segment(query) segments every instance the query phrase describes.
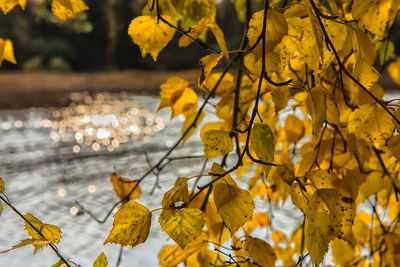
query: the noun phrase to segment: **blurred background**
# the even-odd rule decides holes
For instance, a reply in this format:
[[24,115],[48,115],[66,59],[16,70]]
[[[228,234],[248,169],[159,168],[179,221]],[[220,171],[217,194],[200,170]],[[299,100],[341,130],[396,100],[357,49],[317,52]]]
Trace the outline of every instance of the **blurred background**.
[[[29,0],[25,12],[19,7],[15,8],[7,15],[0,14],[0,32],[2,37],[13,40],[15,53],[18,64],[14,65],[5,63],[2,69],[31,71],[36,70],[67,71],[105,71],[131,69],[178,70],[198,67],[198,59],[207,52],[195,43],[186,48],[179,48],[176,42],[172,41],[167,48],[162,51],[156,64],[149,56],[142,58],[139,48],[133,43],[127,33],[128,27],[132,19],[140,14],[146,1],[142,0],[89,0],[85,1],[91,10],[77,14],[76,18],[62,22],[51,13],[50,1],[38,0]],[[226,34],[228,48],[237,48],[241,40],[240,32],[243,26],[236,17],[233,5],[228,1],[220,1],[218,13],[218,23]],[[210,40],[212,45],[217,45],[215,40]],[[179,33],[174,38],[179,39]]]

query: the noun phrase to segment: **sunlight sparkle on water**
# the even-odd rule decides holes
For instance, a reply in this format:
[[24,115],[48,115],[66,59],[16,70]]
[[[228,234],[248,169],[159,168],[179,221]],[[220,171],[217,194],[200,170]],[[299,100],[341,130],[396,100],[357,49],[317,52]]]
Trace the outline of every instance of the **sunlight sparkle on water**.
[[[44,119],[40,123],[40,128],[52,128],[51,137],[55,143],[71,140],[75,140],[77,144],[72,147],[73,152],[78,153],[82,150],[82,145],[90,146],[93,151],[101,151],[103,146],[110,152],[118,148],[124,143],[130,140],[140,140],[143,142],[149,142],[151,136],[165,128],[165,123],[166,119],[160,117],[146,109],[139,103],[126,99],[126,94],[115,94],[103,93],[90,96],[87,92],[70,94],[72,102],[68,107],[55,110],[52,114],[55,120]],[[3,123],[1,128],[6,129],[12,127],[12,124]]]

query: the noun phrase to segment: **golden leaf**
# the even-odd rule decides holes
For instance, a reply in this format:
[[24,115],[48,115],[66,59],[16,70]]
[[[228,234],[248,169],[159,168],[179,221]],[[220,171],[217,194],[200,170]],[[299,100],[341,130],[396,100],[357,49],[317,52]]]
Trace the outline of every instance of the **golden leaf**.
[[[186,34],[188,35],[182,35],[178,42],[180,48],[181,47],[186,47],[194,41],[193,39],[198,39],[201,34],[203,33],[206,28],[206,27],[210,21],[211,20],[207,17],[204,17],[198,21],[194,26],[190,28],[190,31]],[[186,36],[189,35],[190,37]]]
[[197,117],[198,116],[198,118],[196,122],[190,129],[187,134],[183,137],[182,142],[182,147],[188,139],[192,136],[196,129],[199,124],[201,123],[205,116],[205,112],[201,111],[200,115],[198,115],[198,113],[199,112],[194,112],[188,117],[186,119],[182,126],[181,132],[182,136],[189,128],[194,122]]
[[[23,216],[38,230],[43,234],[41,235],[29,224],[25,221],[24,224],[25,229],[31,238],[35,240],[42,240],[44,239],[50,241],[49,243],[56,244],[54,243],[59,243],[59,242],[61,238],[61,231],[57,226],[49,224],[44,224],[39,220],[31,214],[27,214]],[[48,244],[44,245],[34,245],[34,252],[35,254],[38,250],[47,245]]]
[[234,147],[233,142],[229,134],[229,132],[220,130],[209,130],[204,133],[202,140],[204,147],[204,154],[203,159],[205,159],[220,156],[227,154],[232,151]]
[[[397,158],[397,160],[400,160],[400,134],[396,134],[398,135],[391,137],[388,143],[388,147],[389,149],[392,153],[395,158]],[[0,185],[0,194],[1,192],[1,183]]]
[[20,243],[16,245],[12,246],[13,247],[9,249],[4,251],[1,251],[0,254],[6,253],[15,249],[23,247],[28,245],[32,245],[36,247],[36,246],[40,246],[41,247],[49,245],[52,241],[44,238],[40,238],[42,239],[27,239],[20,241]]
[[135,189],[130,196],[129,199],[130,200],[134,199],[139,198],[141,194],[141,190],[137,182],[133,182],[128,178],[120,178],[117,174],[113,173],[110,178],[111,181],[113,185],[114,191],[115,191],[117,195],[121,200],[128,196],[128,195],[133,188],[135,188]]
[[89,9],[87,5],[81,0],[52,0],[52,11],[55,16],[61,20],[66,20],[70,18],[74,18],[77,14],[81,12]]
[[[267,124],[255,123],[251,131],[250,140],[251,145],[255,152],[255,153],[260,160],[267,163],[272,163],[274,159],[275,150],[274,139],[274,134],[270,128]],[[270,165],[263,165],[264,173],[266,178],[271,167]]]
[[104,253],[102,252],[97,258],[93,264],[93,267],[107,267],[108,265],[108,261]]
[[348,239],[351,235],[351,231],[355,214],[354,201],[350,194],[340,189],[320,189],[315,192],[307,206],[305,226],[305,243],[309,251],[312,262],[317,265],[321,263],[328,249],[330,241],[336,236],[340,238]]
[[158,109],[159,110],[165,107],[170,107],[172,111],[171,117],[182,114],[186,117],[188,117],[194,112],[197,107],[198,103],[198,99],[197,95],[192,88],[188,87],[189,82],[178,77],[171,77],[164,83],[159,87],[161,88],[160,95],[160,103]]
[[278,112],[283,109],[287,107],[289,99],[290,99],[290,91],[289,87],[285,86],[280,86],[278,87],[274,87],[271,93],[275,106],[275,112]]
[[217,41],[218,45],[219,45],[222,52],[226,59],[229,60],[229,55],[225,40],[223,31],[221,29],[216,23],[209,23],[207,26],[211,31],[215,37],[215,38]]
[[0,177],[0,194],[4,193],[5,188],[3,179]]
[[293,183],[295,179],[295,175],[293,170],[289,168],[285,165],[280,165],[276,167],[276,170],[281,179],[287,184],[291,186]]
[[254,207],[255,207],[253,199],[249,192],[227,183],[221,182],[214,185],[214,201],[218,212],[226,225],[230,230],[232,235],[246,222],[251,220],[252,218]]
[[[129,26],[128,33],[131,37],[133,42],[139,46],[142,52],[143,57],[148,53],[152,56],[154,61],[156,61],[159,53],[164,49],[171,40],[175,33],[175,29],[171,27],[162,21],[158,21],[157,17],[149,16],[139,16],[132,20]],[[172,17],[168,16],[162,16],[167,22],[176,27],[177,25],[176,21]]]
[[304,135],[305,129],[305,128],[302,121],[296,116],[292,114],[289,114],[286,119],[284,128],[287,142],[291,143],[295,143],[299,142]]
[[309,109],[310,110],[310,114],[312,118],[313,134],[318,136],[320,128],[321,128],[326,118],[326,98],[324,89],[321,87],[316,87],[311,89],[310,94],[307,100]]
[[390,63],[388,66],[388,72],[390,77],[396,84],[400,85],[400,58],[395,61]]
[[131,246],[133,247],[146,241],[148,237],[150,229],[152,213],[144,206],[140,204],[135,201],[131,201],[123,204],[114,216],[113,228],[112,228],[108,237],[103,244],[110,243],[118,244],[122,246]]
[[160,251],[158,255],[159,262],[162,267],[174,267],[185,260],[191,255],[208,247],[208,242],[207,235],[203,233],[190,243],[183,249],[177,244],[173,246],[168,245],[163,247]]
[[161,229],[169,235],[183,250],[187,245],[201,234],[205,222],[202,217],[202,211],[199,209],[183,209],[175,211],[175,216],[171,217],[167,222],[161,223]]
[[198,82],[201,84],[202,84],[207,81],[212,70],[219,62],[223,56],[222,54],[211,54],[206,56],[205,56],[200,59],[200,63],[203,67],[204,77],[203,81]]
[[387,24],[394,19],[400,6],[397,0],[371,0],[367,1],[363,0],[355,0],[352,5],[351,11],[355,19],[357,19],[359,25],[366,28],[366,29],[382,38],[384,37]]
[[15,6],[19,4],[24,11],[26,4],[26,0],[0,0],[0,9],[3,11],[4,15],[5,15],[11,11]]
[[275,262],[277,258],[275,253],[270,245],[266,242],[265,241],[258,238],[254,238],[249,236],[246,236],[245,247],[246,248],[248,252],[250,257],[259,265],[265,267],[273,267],[275,266]]
[[185,203],[189,200],[189,196],[187,183],[189,178],[182,177],[178,177],[175,181],[174,186],[164,194],[161,204],[163,209],[159,217],[159,224],[165,224],[171,217],[175,216],[177,209],[174,208],[176,204],[181,204]]
[[348,129],[349,133],[353,133],[357,138],[364,139],[365,141],[381,145],[385,143],[388,138],[392,136],[394,128],[394,123],[391,116],[381,107],[376,104],[364,104],[350,114],[348,122]]
[[2,63],[4,59],[5,60],[11,63],[15,64],[17,63],[15,58],[14,55],[13,45],[10,39],[1,39],[0,37],[0,67]]
[[349,244],[349,243],[341,239],[335,238],[332,242],[331,247],[332,245],[332,254],[333,258],[332,262],[340,266],[350,266],[353,259],[354,259],[355,253],[354,249]]
[[218,253],[214,251],[210,251],[209,249],[204,249],[188,257],[185,262],[186,266],[191,267],[210,267],[210,265],[221,262],[221,263],[225,261],[225,259]]

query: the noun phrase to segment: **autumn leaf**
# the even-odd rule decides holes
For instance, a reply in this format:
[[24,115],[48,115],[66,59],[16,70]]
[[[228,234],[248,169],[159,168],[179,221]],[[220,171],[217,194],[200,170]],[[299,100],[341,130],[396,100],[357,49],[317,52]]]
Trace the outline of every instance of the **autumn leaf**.
[[[388,146],[393,155],[393,156],[397,158],[397,160],[400,160],[400,134],[396,134],[398,135],[391,137],[388,143]],[[0,185],[0,194],[1,192],[1,183]]]
[[353,259],[354,259],[355,253],[354,248],[347,242],[341,239],[335,238],[332,242],[332,246],[331,244],[332,249],[333,263],[334,263],[340,266],[350,266]]
[[110,243],[118,244],[122,246],[130,246],[134,247],[146,241],[148,237],[150,229],[152,213],[144,206],[135,201],[131,201],[123,204],[117,212],[114,216],[113,226],[107,238],[103,244]]
[[295,143],[299,142],[302,137],[304,136],[305,128],[301,120],[296,116],[292,114],[289,114],[286,119],[284,128],[287,142],[291,143]]
[[53,241],[42,238],[40,239],[28,239],[22,240],[19,244],[12,246],[12,248],[0,252],[0,254],[6,253],[15,249],[23,247],[28,245],[32,245],[36,248],[37,247],[41,247],[49,245]]
[[390,77],[396,84],[400,85],[400,58],[395,61],[391,62],[388,66],[388,72]]
[[361,0],[355,0],[352,6],[351,12],[356,20],[357,19],[359,25],[366,28],[366,29],[380,37],[384,37],[385,30],[388,23],[393,20],[397,13],[400,7],[397,0],[371,0],[367,1]]
[[277,259],[276,255],[271,246],[266,242],[265,241],[258,238],[254,238],[250,236],[246,236],[245,246],[248,252],[250,257],[259,265],[265,267],[273,267],[275,266],[275,262]]
[[311,198],[306,210],[305,233],[305,243],[309,251],[312,262],[317,265],[321,263],[332,239],[336,236],[340,238],[349,238],[355,214],[354,205],[354,201],[350,194],[340,189],[322,189],[316,191]]
[[171,77],[164,83],[159,87],[161,88],[160,95],[160,103],[158,109],[159,110],[165,107],[170,107],[172,111],[171,117],[178,116],[176,115],[183,114],[187,118],[194,112],[197,107],[198,103],[198,99],[197,95],[192,88],[189,87],[189,82],[178,77]]
[[178,177],[175,181],[174,186],[164,194],[161,204],[163,209],[159,217],[159,221],[160,225],[164,224],[171,218],[175,215],[178,209],[174,209],[176,205],[183,205],[187,203],[189,199],[189,193],[187,183],[189,178],[182,177]]
[[[274,159],[275,150],[274,139],[274,135],[270,127],[266,124],[255,123],[251,131],[250,140],[253,149],[254,149],[255,153],[260,160],[267,163],[272,163]],[[263,165],[264,172],[266,177],[268,176],[268,173],[271,167],[270,165]]]
[[[204,17],[198,21],[190,30],[187,34],[188,35],[182,35],[178,42],[180,48],[181,47],[186,47],[190,44],[195,40],[199,38],[206,28],[206,27],[210,21],[211,20],[207,17]],[[190,37],[186,36],[189,35]]]
[[204,232],[203,234],[199,235],[196,239],[191,242],[183,249],[177,244],[173,246],[168,245],[163,247],[160,251],[158,255],[159,262],[162,267],[174,267],[185,260],[191,255],[199,251],[206,249],[208,246],[208,240],[207,236]]
[[318,136],[320,129],[322,126],[326,118],[326,98],[324,89],[320,87],[316,87],[311,89],[309,97],[307,100],[310,112],[310,114],[312,118],[313,134],[317,135]]
[[161,223],[161,229],[165,232],[183,249],[192,241],[202,233],[202,229],[205,223],[202,217],[202,211],[199,209],[185,209],[179,210],[179,209],[175,212],[175,216],[171,217],[169,220],[164,223]]
[[0,67],[2,63],[4,59],[5,60],[11,63],[15,64],[17,63],[15,58],[14,55],[13,45],[10,39],[1,39],[0,37]]
[[207,81],[210,74],[213,68],[216,66],[223,56],[222,54],[211,54],[206,56],[205,56],[200,59],[200,63],[203,67],[204,77],[203,81],[200,80],[199,85],[203,84],[203,82]]
[[55,16],[59,19],[62,20],[66,20],[70,18],[74,18],[77,14],[81,12],[89,9],[87,5],[81,0],[52,0],[52,11]]
[[251,220],[252,218],[254,207],[255,207],[253,199],[248,191],[239,188],[227,183],[221,182],[214,185],[214,201],[218,212],[221,216],[224,222],[231,232],[233,234],[246,222]]
[[[164,22],[157,19],[157,17],[149,16],[139,16],[132,20],[129,26],[128,33],[131,37],[133,42],[139,46],[142,52],[143,57],[148,53],[152,56],[154,61],[156,61],[159,53],[164,49],[171,40],[175,33],[175,29],[171,27]],[[177,25],[176,21],[172,17],[168,16],[162,16],[167,22],[176,27]]]
[[209,23],[207,26],[213,34],[214,35],[216,40],[220,47],[223,55],[224,55],[227,60],[229,60],[229,55],[225,40],[224,34],[220,27],[215,23]]
[[8,14],[16,5],[20,5],[23,10],[25,9],[26,4],[26,0],[1,0],[0,3],[0,9],[3,11],[4,15]]
[[349,133],[353,133],[357,138],[364,139],[365,141],[381,145],[385,143],[387,139],[392,136],[394,128],[394,123],[391,116],[382,108],[376,104],[364,104],[350,114],[348,124],[348,129]]
[[[46,240],[53,244],[59,243],[59,242],[61,238],[61,231],[57,226],[49,224],[44,224],[39,220],[31,214],[27,214],[23,216],[26,218],[24,219],[29,220],[30,224],[25,221],[24,224],[25,229],[31,238],[35,240]],[[44,245],[36,244],[34,246],[34,253],[35,253],[44,246],[48,244]],[[42,235],[39,234],[33,227],[40,231]]]
[[108,261],[104,253],[102,252],[97,258],[93,264],[93,267],[107,267],[108,265]]
[[5,188],[3,179],[0,177],[0,194],[4,193]]
[[220,130],[209,130],[204,133],[202,140],[204,148],[204,154],[203,159],[205,159],[220,156],[227,154],[232,151],[234,147],[233,142],[229,134],[229,132]]
[[119,198],[122,200],[126,198],[133,188],[135,188],[131,195],[130,194],[129,200],[135,199],[140,197],[141,193],[141,190],[137,182],[132,182],[131,179],[127,178],[122,178],[117,175],[118,174],[112,173],[110,179],[113,185],[114,190]]

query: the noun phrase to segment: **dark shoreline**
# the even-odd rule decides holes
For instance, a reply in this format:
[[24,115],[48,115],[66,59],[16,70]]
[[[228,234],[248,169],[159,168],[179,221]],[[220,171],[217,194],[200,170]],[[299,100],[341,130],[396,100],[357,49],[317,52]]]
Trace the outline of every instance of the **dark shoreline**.
[[129,70],[124,71],[101,73],[65,73],[43,72],[0,72],[0,110],[13,109],[20,109],[32,107],[55,107],[67,105],[66,101],[71,93],[86,91],[92,94],[103,92],[117,93],[123,91],[129,94],[140,95],[158,95],[159,91],[159,86],[171,76],[177,76],[190,81],[196,81],[200,73],[200,70],[192,70],[177,72]]
[[[110,72],[80,73],[38,72],[4,71],[0,72],[0,110],[13,110],[34,107],[58,107],[67,105],[70,93],[86,91],[92,94],[103,92],[118,93],[122,91],[134,95],[158,95],[159,91],[159,86],[171,76],[177,76],[195,83],[200,75],[200,70],[196,69],[192,70],[171,72],[165,71],[152,71],[134,70]],[[385,88],[386,92],[400,92],[400,87],[393,82],[385,72],[378,83]]]

